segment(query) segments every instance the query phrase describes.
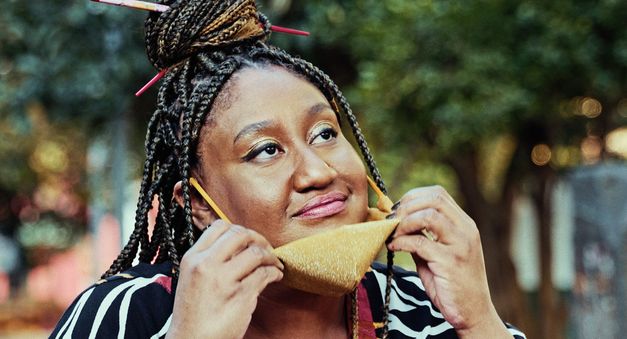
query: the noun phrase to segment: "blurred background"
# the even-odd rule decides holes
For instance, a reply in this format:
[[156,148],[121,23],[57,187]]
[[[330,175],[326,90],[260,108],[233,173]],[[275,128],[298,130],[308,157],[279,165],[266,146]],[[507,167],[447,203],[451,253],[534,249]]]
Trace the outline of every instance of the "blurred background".
[[[522,328],[530,338],[620,338],[627,332],[627,27],[627,2],[618,0],[589,1],[581,0],[527,1],[489,0],[473,1],[339,0],[260,0],[260,6],[274,24],[311,31],[310,38],[274,34],[270,41],[317,64],[337,81],[356,111],[394,200],[411,187],[438,184],[448,189],[480,227],[493,300],[502,318]],[[132,229],[141,169],[146,124],[155,106],[156,86],[137,99],[132,94],[156,73],[145,57],[143,46],[143,22],[146,12],[84,1],[30,1],[4,0],[0,12],[0,337],[23,338],[45,337],[74,297],[98,278],[110,264]],[[400,256],[398,263],[410,267],[410,261]]]

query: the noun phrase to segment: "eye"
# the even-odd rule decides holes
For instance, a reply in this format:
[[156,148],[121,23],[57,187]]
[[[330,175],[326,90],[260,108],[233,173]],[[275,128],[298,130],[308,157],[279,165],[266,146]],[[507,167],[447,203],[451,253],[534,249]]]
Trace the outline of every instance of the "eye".
[[265,146],[257,156],[257,158],[270,158],[278,154],[278,149],[276,145],[272,144]]
[[269,160],[279,155],[283,151],[280,147],[276,142],[272,141],[264,142],[257,145],[251,149],[249,153],[245,155],[243,159],[246,161],[261,161],[261,162]]
[[322,143],[330,141],[337,137],[337,131],[332,127],[328,125],[324,125],[319,128],[318,131],[314,132],[314,134],[313,138],[310,143],[313,145]]

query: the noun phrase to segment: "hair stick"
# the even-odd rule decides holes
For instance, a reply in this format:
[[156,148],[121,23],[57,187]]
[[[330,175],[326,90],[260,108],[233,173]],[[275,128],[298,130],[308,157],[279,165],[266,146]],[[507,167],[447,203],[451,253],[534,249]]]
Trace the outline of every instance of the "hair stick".
[[305,31],[289,28],[273,25],[271,25],[269,29],[275,32],[290,34],[295,35],[309,36],[310,34],[311,33]]
[[158,4],[144,1],[134,0],[92,0],[92,1],[106,4],[144,10],[150,11],[163,12],[167,11],[170,7],[166,5]]
[[[137,0],[93,0],[91,1],[112,5],[126,7],[130,8],[150,11],[163,12],[167,11],[170,7],[166,5],[158,4],[155,3]],[[271,25],[269,29],[275,32],[290,34],[295,35],[309,36],[311,34],[305,31],[289,28],[273,25]]]
[[139,90],[135,93],[135,96],[139,96],[142,94],[150,87],[158,81],[167,73],[167,69],[164,69],[158,72],[154,77]]
[[189,177],[189,182],[198,192],[205,200],[210,206],[213,210],[218,216],[220,218],[225,221],[229,223],[232,223],[229,219],[222,211],[214,201],[210,197],[198,182],[195,178],[191,177],[190,179]]

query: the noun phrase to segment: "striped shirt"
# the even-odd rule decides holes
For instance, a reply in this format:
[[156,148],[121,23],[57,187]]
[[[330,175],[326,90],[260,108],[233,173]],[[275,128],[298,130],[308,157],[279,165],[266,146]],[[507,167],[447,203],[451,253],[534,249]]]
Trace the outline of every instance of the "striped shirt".
[[[65,312],[50,337],[55,339],[62,338],[146,338],[156,339],[165,337],[171,321],[176,281],[172,277],[172,264],[168,262],[154,265],[142,263],[124,272],[100,281],[81,293]],[[417,274],[395,266],[389,310],[389,338],[457,338],[455,331],[429,299]],[[385,266],[374,262],[371,270],[366,274],[357,290],[357,301],[359,338],[380,338],[382,333],[383,315],[382,308],[386,285]],[[513,337],[519,339],[525,338],[524,334],[510,325],[506,324]]]

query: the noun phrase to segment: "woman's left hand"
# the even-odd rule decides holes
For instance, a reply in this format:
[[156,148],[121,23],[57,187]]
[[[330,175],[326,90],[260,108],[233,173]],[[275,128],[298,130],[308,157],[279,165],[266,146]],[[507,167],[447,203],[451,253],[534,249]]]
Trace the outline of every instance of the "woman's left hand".
[[[442,187],[434,186],[413,189],[404,195],[395,209],[395,216],[401,220],[388,246],[389,250],[410,252],[415,262],[418,273],[430,298],[461,337],[493,337],[498,334],[504,337],[510,337],[504,325],[501,321],[491,301],[479,232],[473,220],[463,211]],[[435,241],[429,240],[421,233],[423,229],[429,230],[435,237]]]

